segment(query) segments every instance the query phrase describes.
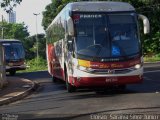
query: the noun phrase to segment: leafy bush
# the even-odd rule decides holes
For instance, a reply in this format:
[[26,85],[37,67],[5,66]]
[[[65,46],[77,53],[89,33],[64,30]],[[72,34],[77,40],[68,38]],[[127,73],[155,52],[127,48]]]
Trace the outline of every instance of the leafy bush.
[[155,62],[160,61],[160,54],[156,54],[156,55],[150,57],[146,56],[144,57],[144,61],[147,62]]
[[46,60],[40,57],[37,61],[37,58],[31,59],[33,60],[28,60],[26,63],[28,67],[27,68],[25,71],[26,72],[32,72],[36,71],[47,70],[47,64]]

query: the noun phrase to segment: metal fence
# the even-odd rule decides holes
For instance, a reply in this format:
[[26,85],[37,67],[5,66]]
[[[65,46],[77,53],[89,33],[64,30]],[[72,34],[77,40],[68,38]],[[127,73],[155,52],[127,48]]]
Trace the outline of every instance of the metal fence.
[[5,59],[4,52],[5,52],[3,47],[4,46],[0,45],[0,88],[1,88],[7,83],[6,78],[5,65]]

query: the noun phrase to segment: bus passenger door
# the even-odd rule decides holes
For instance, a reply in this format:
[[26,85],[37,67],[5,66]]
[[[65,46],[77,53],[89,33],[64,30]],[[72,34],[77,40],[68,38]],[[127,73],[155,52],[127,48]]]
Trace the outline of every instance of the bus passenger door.
[[57,45],[50,44],[49,43],[47,47],[48,49],[48,55],[47,60],[48,58],[48,70],[51,75],[55,77],[59,76],[56,74],[58,74],[57,69],[58,58],[57,57],[55,52],[56,46]]
[[55,54],[56,58],[55,61],[55,65],[54,63],[56,70],[55,68],[57,77],[63,79],[63,75],[62,64],[62,40],[58,40],[60,41],[56,42],[55,47]]

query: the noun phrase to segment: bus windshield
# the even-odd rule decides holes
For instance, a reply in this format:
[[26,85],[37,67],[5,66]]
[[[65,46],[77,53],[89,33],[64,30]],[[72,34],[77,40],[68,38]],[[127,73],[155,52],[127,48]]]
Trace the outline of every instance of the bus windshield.
[[3,45],[5,49],[5,56],[6,60],[15,60],[24,59],[25,58],[25,54],[24,49],[22,43],[14,42],[16,43],[3,43]]
[[115,58],[129,56],[140,53],[140,42],[139,40],[136,14],[135,13],[119,14],[112,14],[84,13],[74,13],[73,17],[75,28],[76,35],[75,36],[75,52],[77,55],[81,55],[89,57],[104,58]]

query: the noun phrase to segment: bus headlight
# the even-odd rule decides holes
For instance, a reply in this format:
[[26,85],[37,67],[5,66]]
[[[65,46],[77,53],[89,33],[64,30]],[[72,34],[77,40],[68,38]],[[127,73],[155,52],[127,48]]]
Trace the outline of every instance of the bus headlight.
[[88,71],[90,67],[90,61],[83,60],[77,59],[74,58],[72,62],[74,68],[76,68],[82,71]]
[[136,64],[138,65],[135,65],[136,70],[137,69],[141,68],[141,64]]

